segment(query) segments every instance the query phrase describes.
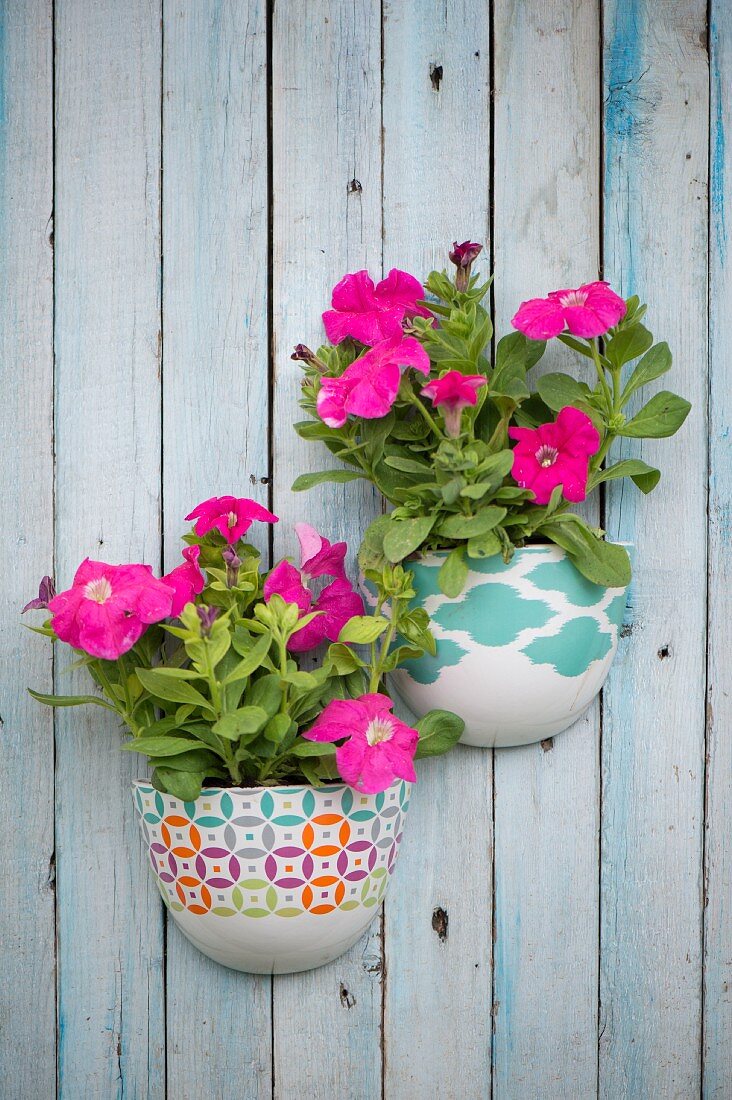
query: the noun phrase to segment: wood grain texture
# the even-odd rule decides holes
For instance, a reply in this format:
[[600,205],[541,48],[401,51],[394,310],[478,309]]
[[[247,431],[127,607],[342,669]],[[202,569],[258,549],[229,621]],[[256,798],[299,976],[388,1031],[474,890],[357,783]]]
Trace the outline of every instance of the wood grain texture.
[[[160,227],[159,223],[161,14],[157,1],[134,0],[122,6],[113,0],[58,0],[55,11],[56,89],[55,297],[57,506],[56,533],[57,581],[66,587],[84,556],[111,562],[139,561],[158,566],[160,553],[160,390],[158,368]],[[141,765],[122,751],[119,723],[100,718],[98,707],[57,712],[56,823],[57,850],[59,1093],[62,1098],[130,1096],[156,1098],[164,1096],[163,927],[160,897],[144,860],[129,784]],[[62,694],[87,682],[81,673],[69,675],[70,653],[58,650],[55,687]]]
[[[570,729],[549,742],[495,753],[495,852],[494,1097],[520,1100],[594,1096],[597,1074],[599,747],[600,708],[597,700],[585,716]],[[510,320],[521,301],[562,286],[576,286],[599,276],[599,88],[596,62],[599,39],[599,5],[583,0],[528,5],[514,0],[498,0],[494,7],[495,109],[495,180],[494,205],[495,294],[497,338],[511,331]],[[588,374],[580,358],[554,341],[534,375],[553,369]],[[596,523],[599,517],[596,502],[587,514]]]
[[[40,0],[36,3],[12,2],[0,7],[0,366],[2,465],[0,500],[5,530],[6,567],[0,581],[0,616],[6,633],[0,651],[0,731],[3,753],[0,775],[0,826],[5,837],[0,910],[0,946],[3,956],[3,979],[0,988],[0,1065],[14,1068],[0,1085],[3,1100],[46,1099],[56,1095],[53,758],[53,711],[40,710],[24,689],[26,684],[46,692],[52,689],[51,649],[18,622],[19,610],[36,593],[40,576],[53,573],[53,469],[52,32],[50,3]],[[32,1052],[27,1041],[35,1034]],[[26,618],[38,621],[38,612]]]
[[[446,758],[420,765],[393,891],[385,907],[386,975],[384,1032],[385,1094],[391,1100],[410,1100],[431,1096],[483,1097],[490,1092],[491,1016],[491,753],[462,747]],[[489,8],[461,0],[438,4],[401,1],[384,4],[384,268],[400,267],[419,275],[448,265],[447,253],[453,240],[487,240],[489,229],[490,144]]]
[[726,3],[712,4],[709,37],[711,75],[710,134],[710,263],[709,552],[709,626],[708,630],[707,759],[704,978],[703,1089],[704,1100],[723,1100],[732,1094],[732,854],[730,843],[732,832],[732,704],[730,697],[729,653],[732,648],[732,555],[729,544],[732,527],[732,448],[729,441],[732,422],[732,375],[729,352],[732,329],[732,280],[728,240],[731,206],[732,162],[727,136],[732,134],[732,25]]
[[[298,474],[335,465],[326,448],[300,440],[290,425],[302,417],[298,405],[301,370],[289,357],[294,343],[305,342],[315,349],[324,338],[320,313],[330,305],[330,290],[345,272],[367,268],[376,280],[381,275],[380,4],[369,0],[360,6],[319,2],[274,5],[272,56],[273,153],[273,277],[274,459],[273,506],[281,521],[274,531],[275,558],[297,551],[292,523],[304,519],[332,540],[345,539],[350,546],[349,567],[353,569],[361,533],[379,507],[372,489],[359,483],[324,486],[304,494],[292,494],[289,487]],[[379,917],[350,953],[318,971],[274,978],[273,1018],[275,1095],[283,1100],[298,1096],[337,1097],[367,1100],[381,1096],[381,1048],[382,954]]]
[[[220,494],[251,497],[268,503],[267,164],[266,4],[212,0],[183,4],[166,0],[164,11],[163,104],[163,525],[166,568],[180,561],[180,536],[189,527],[184,518],[198,502]],[[168,1096],[193,1100],[204,1095],[220,1100],[243,1096],[250,1100],[271,1095],[271,985],[268,977],[243,975],[217,965],[195,950],[168,920],[167,947]],[[265,552],[269,538],[265,525],[254,524],[251,539]],[[202,1031],[192,1042],[194,1020]]]
[[708,76],[705,5],[697,0],[682,0],[665,6],[662,20],[655,4],[610,2],[604,5],[605,191],[605,274],[625,294],[636,292],[651,303],[647,323],[657,338],[667,338],[674,355],[674,372],[663,382],[693,402],[693,412],[677,438],[617,446],[617,458],[638,454],[664,471],[659,487],[646,499],[629,486],[613,483],[608,493],[606,523],[610,537],[635,543],[632,635],[624,640],[605,698],[603,740],[600,1095],[614,1100],[640,1096],[683,1098],[699,1094],[701,1046],[702,838],[704,783],[706,504],[707,236]]

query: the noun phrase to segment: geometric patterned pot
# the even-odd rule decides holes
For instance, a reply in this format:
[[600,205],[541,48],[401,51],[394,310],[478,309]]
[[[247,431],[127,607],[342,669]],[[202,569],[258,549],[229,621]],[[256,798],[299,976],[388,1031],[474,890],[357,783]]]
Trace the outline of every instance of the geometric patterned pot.
[[604,684],[614,657],[625,610],[625,588],[607,589],[592,583],[582,576],[563,550],[552,543],[518,548],[507,566],[499,555],[484,559],[467,559],[470,570],[463,593],[452,600],[440,592],[436,577],[446,554],[433,552],[405,563],[413,572],[416,597],[411,604],[428,610],[438,652],[408,662],[392,675],[391,685],[419,718],[433,707],[455,711],[467,724],[461,741],[469,745],[506,747],[527,744],[553,736],[570,726],[585,712]]
[[382,794],[364,795],[343,784],[324,787],[206,788],[193,803],[156,791],[147,780],[134,782],[134,800],[153,871],[164,901],[181,932],[206,956],[233,969],[254,973],[290,973],[321,966],[345,952],[358,940],[378,911],[395,864],[412,785],[398,780]]

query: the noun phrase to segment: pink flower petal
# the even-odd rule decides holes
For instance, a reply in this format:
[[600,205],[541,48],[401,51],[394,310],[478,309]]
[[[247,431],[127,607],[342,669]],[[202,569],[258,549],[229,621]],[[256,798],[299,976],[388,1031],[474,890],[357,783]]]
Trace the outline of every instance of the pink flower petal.
[[529,338],[535,340],[546,340],[557,336],[564,330],[565,324],[563,312],[559,304],[549,299],[536,298],[522,302],[517,312],[512,319],[511,324]]

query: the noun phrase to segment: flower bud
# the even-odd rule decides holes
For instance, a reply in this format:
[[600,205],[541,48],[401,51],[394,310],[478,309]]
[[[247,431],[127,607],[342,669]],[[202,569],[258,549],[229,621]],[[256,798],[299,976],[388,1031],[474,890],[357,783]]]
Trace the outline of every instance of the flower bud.
[[456,267],[457,271],[455,280],[458,291],[465,292],[468,288],[472,265],[475,260],[482,250],[482,245],[476,242],[466,241],[460,244],[453,242],[453,248],[448,257]]
[[213,624],[219,614],[219,609],[215,607],[209,607],[204,605],[200,605],[195,608],[201,624],[201,635],[206,638],[210,636]]
[[44,576],[41,581],[39,587],[38,597],[28,602],[23,608],[21,614],[32,609],[47,609],[50,601],[55,597],[56,593],[54,582],[50,576]]
[[230,589],[236,586],[238,579],[238,574],[241,564],[241,560],[232,547],[227,545],[222,551],[222,557],[226,565],[227,581],[227,585]]

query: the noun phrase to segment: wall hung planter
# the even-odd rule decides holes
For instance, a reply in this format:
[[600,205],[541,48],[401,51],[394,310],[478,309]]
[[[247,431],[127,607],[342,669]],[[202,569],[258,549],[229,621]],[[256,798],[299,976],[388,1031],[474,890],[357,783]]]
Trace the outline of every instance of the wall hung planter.
[[564,551],[552,543],[519,548],[507,566],[500,556],[470,561],[470,572],[463,593],[455,599],[441,594],[436,578],[445,555],[435,551],[407,563],[414,574],[415,603],[429,611],[438,652],[407,663],[392,675],[392,685],[417,717],[434,707],[453,710],[466,721],[462,742],[468,745],[506,747],[532,743],[562,732],[582,715],[603,686],[614,657],[625,607],[625,589],[607,589],[591,583],[577,570]]
[[324,965],[349,949],[371,923],[385,894],[396,861],[411,790],[410,784],[399,780],[383,793],[366,796],[343,784],[325,787],[287,786],[268,788],[206,788],[195,802],[185,802],[155,790],[147,780],[134,783],[134,799],[150,861],[165,904],[181,932],[206,956],[233,969],[254,973],[292,973]]

